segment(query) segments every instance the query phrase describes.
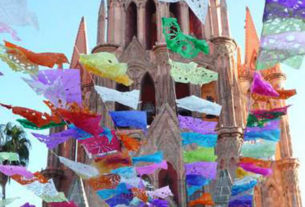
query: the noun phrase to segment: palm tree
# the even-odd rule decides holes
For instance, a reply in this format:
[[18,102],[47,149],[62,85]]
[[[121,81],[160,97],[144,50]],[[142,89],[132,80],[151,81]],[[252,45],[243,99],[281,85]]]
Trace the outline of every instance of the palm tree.
[[[12,161],[14,162],[5,161],[1,164],[5,165],[7,164],[14,165],[18,165],[25,166],[28,164],[29,158],[29,149],[31,145],[29,140],[28,140],[24,131],[21,127],[8,123],[5,125],[0,125],[0,152],[14,152],[18,154],[19,156],[19,161]],[[9,177],[1,173],[0,176],[0,182],[2,189],[2,195],[3,193],[2,199],[5,199],[6,195],[6,186],[7,182],[9,179]]]

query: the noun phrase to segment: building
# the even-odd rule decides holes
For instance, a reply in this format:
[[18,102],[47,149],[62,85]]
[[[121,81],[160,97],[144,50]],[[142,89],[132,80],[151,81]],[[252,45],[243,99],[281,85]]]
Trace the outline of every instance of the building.
[[[141,89],[141,103],[138,109],[147,111],[150,126],[146,136],[140,130],[118,129],[118,133],[123,132],[139,138],[145,140],[145,144],[138,154],[147,154],[159,150],[163,151],[169,166],[168,170],[158,170],[154,175],[144,177],[157,187],[169,185],[175,196],[170,200],[171,206],[187,206],[181,139],[177,118],[177,114],[190,115],[213,121],[219,121],[217,131],[219,136],[216,151],[218,157],[219,169],[218,179],[202,190],[213,194],[217,206],[227,206],[230,195],[230,191],[239,157],[240,148],[243,142],[243,130],[246,124],[249,89],[257,55],[259,42],[249,10],[247,10],[246,29],[246,48],[245,63],[241,63],[240,52],[236,43],[231,37],[226,4],[226,0],[210,0],[206,22],[203,26],[185,2],[171,3],[166,3],[155,0],[102,0],[99,12],[98,25],[97,46],[90,52],[94,53],[104,51],[114,53],[120,61],[128,63],[128,74],[135,82],[129,87],[88,74],[78,62],[80,53],[89,54],[84,17],[81,21],[74,48],[71,64],[71,68],[81,69],[81,75],[84,104],[94,111],[102,114],[103,118],[102,122],[104,126],[112,127],[111,119],[108,114],[107,110],[129,110],[124,105],[109,103],[103,103],[93,88],[94,84],[123,91]],[[219,81],[201,86],[173,82],[169,73],[168,57],[177,61],[187,62],[177,54],[168,53],[162,32],[161,17],[176,17],[184,33],[200,38],[206,39],[210,46],[211,51],[209,55],[201,54],[193,60],[203,67],[219,72]],[[282,120],[282,135],[277,152],[276,159],[273,163],[274,174],[255,189],[255,202],[257,207],[300,207],[301,203],[296,171],[299,164],[292,156],[291,142],[287,117]],[[64,191],[70,200],[74,200],[81,207],[86,206],[95,207],[104,205],[86,183],[61,164],[53,154],[49,154],[48,167],[44,174],[54,178],[56,185],[60,191]],[[205,99],[219,103],[223,108],[221,116],[217,117],[193,113],[176,107],[175,99],[190,95],[201,96]],[[89,162],[83,150],[74,140],[70,140],[58,146],[54,151],[59,155],[81,162]],[[263,76],[277,88],[283,87],[285,76],[277,66]],[[254,106],[271,107],[283,105],[285,103],[277,101],[269,104],[254,103]]]

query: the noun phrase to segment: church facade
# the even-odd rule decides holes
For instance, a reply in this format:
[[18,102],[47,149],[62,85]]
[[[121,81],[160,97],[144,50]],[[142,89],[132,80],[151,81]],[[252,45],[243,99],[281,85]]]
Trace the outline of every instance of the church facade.
[[[177,114],[203,118],[207,121],[218,121],[217,129],[218,137],[216,150],[219,173],[217,179],[193,196],[198,197],[204,192],[210,192],[214,197],[216,206],[227,206],[231,194],[230,190],[239,158],[240,150],[243,140],[243,133],[246,123],[251,80],[255,67],[256,57],[258,53],[259,41],[249,10],[246,11],[246,38],[245,61],[242,63],[239,47],[231,36],[227,11],[226,0],[210,0],[205,25],[200,22],[185,2],[169,3],[160,2],[156,0],[108,0],[102,2],[99,10],[97,44],[91,53],[104,52],[114,53],[120,61],[128,64],[128,75],[135,82],[129,87],[119,84],[112,81],[91,75],[83,69],[78,60],[80,54],[89,54],[87,42],[86,27],[84,17],[81,21],[75,44],[70,67],[81,70],[83,103],[93,111],[102,115],[102,126],[113,127],[108,111],[117,110],[130,110],[123,105],[111,103],[103,103],[94,89],[95,84],[122,91],[137,89],[141,91],[141,102],[137,109],[147,111],[149,127],[148,133],[144,135],[140,130],[118,129],[116,133],[124,133],[142,140],[144,144],[137,155],[153,153],[158,150],[164,151],[164,158],[168,163],[168,170],[158,170],[152,175],[142,177],[157,187],[169,185],[174,195],[170,202],[171,206],[187,207],[187,201],[182,146]],[[273,164],[273,174],[255,188],[255,207],[302,207],[297,175],[298,161],[293,157],[287,116],[281,119],[281,140],[277,147],[277,151]],[[162,30],[161,17],[176,17],[183,32],[207,41],[211,51],[209,55],[201,54],[192,60],[205,68],[218,72],[220,78],[216,81],[202,86],[180,83],[176,83],[171,79],[168,58],[182,62],[189,61],[167,50]],[[60,164],[56,157],[50,152],[48,159],[48,166],[45,174],[53,178],[59,191],[64,191],[69,199],[75,201],[80,207],[87,206],[93,207],[106,206],[89,187],[85,181],[74,175],[72,171]],[[195,95],[222,105],[222,114],[218,117],[204,115],[177,108],[175,100],[191,95]],[[84,150],[72,139],[58,146],[54,151],[59,155],[85,163],[89,163]],[[272,83],[276,89],[284,87],[285,75],[277,66],[263,73],[264,78]],[[262,103],[251,100],[251,107],[257,107],[267,109],[283,106],[284,101],[277,101]],[[63,129],[55,129],[52,133]]]

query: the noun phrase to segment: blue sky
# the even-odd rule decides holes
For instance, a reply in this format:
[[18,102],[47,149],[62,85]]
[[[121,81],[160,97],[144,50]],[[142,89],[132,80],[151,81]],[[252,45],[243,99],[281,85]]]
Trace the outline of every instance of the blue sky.
[[[90,50],[94,47],[96,42],[97,26],[97,17],[100,0],[92,0],[88,1],[82,0],[45,0],[41,1],[33,0],[28,0],[28,7],[35,12],[38,17],[40,30],[30,27],[15,27],[22,40],[21,45],[34,51],[49,52],[49,51],[65,53],[70,60],[73,47],[81,16],[85,16],[86,20],[89,44]],[[293,105],[289,110],[290,126],[295,157],[300,159],[301,163],[305,163],[305,154],[304,150],[305,142],[303,136],[305,133],[305,129],[304,125],[300,119],[305,116],[305,111],[303,106],[305,98],[305,84],[302,84],[301,77],[305,77],[305,69],[297,70],[284,67],[284,71],[287,75],[287,81],[286,88],[296,88],[298,94],[288,101]],[[48,111],[46,107],[42,104],[42,97],[36,95],[20,78],[27,76],[22,74],[13,72],[4,64],[0,62],[0,69],[5,75],[0,78],[0,86],[1,90],[0,97],[0,102],[20,106],[32,108],[42,111]],[[245,7],[249,6],[256,24],[257,31],[260,35],[262,24],[261,22],[264,4],[264,0],[227,0],[229,12],[231,31],[232,36],[243,50],[244,46],[244,31]],[[28,130],[28,136],[32,143],[29,168],[32,172],[46,168],[47,148],[42,144],[30,135],[30,130]],[[12,197],[19,196],[20,198],[8,207],[14,207],[19,206],[26,202],[30,202],[38,207],[41,207],[41,200],[12,180],[7,189],[7,197]],[[0,123],[4,123],[15,120],[17,116],[12,115],[10,111],[0,108]],[[305,178],[299,176],[301,189],[305,194]],[[12,41],[8,35],[0,34],[0,39],[4,39]],[[300,175],[305,174],[305,167],[301,165],[300,171]],[[47,134],[47,131],[42,132]]]

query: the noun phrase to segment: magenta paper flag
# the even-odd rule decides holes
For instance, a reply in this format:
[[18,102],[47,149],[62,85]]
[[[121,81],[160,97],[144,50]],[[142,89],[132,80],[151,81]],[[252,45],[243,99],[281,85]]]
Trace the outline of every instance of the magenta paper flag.
[[272,169],[270,168],[261,168],[253,164],[249,163],[240,163],[239,166],[245,170],[256,174],[260,174],[264,176],[270,176],[268,175],[272,174]]
[[54,202],[48,204],[52,207],[79,207],[72,201],[68,202]]
[[78,138],[77,135],[77,131],[73,129],[67,129],[67,130],[52,134],[48,135],[39,134],[35,133],[32,133],[32,135],[38,139],[41,142],[45,143],[49,149],[53,149],[54,148],[58,145],[72,138]]
[[257,118],[260,119],[270,119],[270,120],[279,118],[279,117],[287,114],[287,110],[290,106],[289,104],[288,106],[280,107],[281,108],[276,108],[269,110],[254,110],[250,112]]
[[147,194],[152,197],[156,198],[156,197],[164,199],[168,197],[169,196],[173,196],[173,195],[169,187],[170,186],[165,186],[167,187],[164,187],[157,189],[153,191],[147,191]]
[[10,34],[13,40],[17,41],[21,41],[21,40],[18,36],[16,31],[8,25],[4,23],[0,22],[0,33],[6,33]]
[[80,78],[80,71],[77,69],[63,69],[61,70],[47,70],[39,71],[37,76],[32,76],[32,79],[23,79],[38,95],[42,95],[53,103],[57,107],[63,108],[69,103],[76,103],[81,106],[82,100]]
[[208,179],[214,179],[216,178],[217,168],[217,162],[195,162],[193,163],[186,164],[184,165],[185,169],[186,175],[200,175]]
[[160,168],[163,169],[167,169],[168,167],[167,163],[164,159],[161,163],[154,163],[154,164],[141,167],[136,167],[137,174],[141,176],[145,174],[153,174],[155,171],[156,170]]
[[27,169],[26,168],[21,166],[5,165],[0,165],[0,172],[1,172],[6,175],[9,176],[16,175],[20,175],[25,177],[26,178],[32,178],[33,176],[33,174],[31,172],[27,171]]
[[115,135],[111,140],[111,142],[109,142],[108,138],[104,136],[100,136],[98,137],[94,137],[82,140],[79,140],[79,143],[81,143],[85,149],[89,157],[92,157],[92,155],[99,156],[101,156],[108,152],[116,151],[120,151],[121,147],[120,148],[120,143],[117,137]]
[[279,93],[273,88],[271,84],[264,80],[259,72],[255,72],[254,75],[252,84],[251,88],[251,92],[254,93],[256,93],[264,96],[277,97],[279,96]]
[[190,117],[191,116],[184,116],[178,115],[179,123],[180,128],[182,129],[191,130],[191,131],[203,134],[216,134],[215,129],[217,122],[211,122],[203,121],[202,119]]
[[28,10],[27,5],[27,0],[1,0],[0,3],[0,22],[2,22],[8,25],[12,25],[21,26],[31,25],[37,28],[38,28],[38,23],[36,15],[32,12]]

